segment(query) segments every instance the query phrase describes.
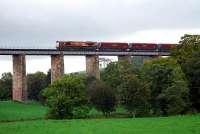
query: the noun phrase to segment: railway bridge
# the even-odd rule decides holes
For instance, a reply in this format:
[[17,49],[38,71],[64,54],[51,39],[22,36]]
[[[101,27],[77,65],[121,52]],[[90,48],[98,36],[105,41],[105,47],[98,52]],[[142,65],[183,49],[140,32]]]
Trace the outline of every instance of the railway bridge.
[[169,56],[171,52],[158,52],[154,51],[142,52],[108,52],[80,51],[62,51],[55,49],[2,49],[1,47],[0,51],[0,55],[12,55],[13,63],[13,80],[12,99],[14,100],[23,102],[27,100],[27,95],[26,74],[26,55],[38,55],[38,56],[42,55],[46,55],[51,56],[51,82],[52,82],[60,78],[64,73],[64,56],[69,55],[79,55],[86,56],[86,72],[87,76],[94,76],[99,79],[100,79],[99,65],[99,56],[118,56],[118,60],[126,60],[131,63],[131,56]]

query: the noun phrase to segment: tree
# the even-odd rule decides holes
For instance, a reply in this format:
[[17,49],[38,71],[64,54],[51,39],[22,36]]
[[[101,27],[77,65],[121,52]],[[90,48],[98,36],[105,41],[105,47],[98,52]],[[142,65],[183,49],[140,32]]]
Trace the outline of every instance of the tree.
[[143,82],[136,77],[135,75],[131,74],[127,76],[126,75],[125,81],[120,85],[118,87],[120,91],[121,104],[129,111],[130,115],[135,117],[136,116],[143,116],[148,114],[150,106],[149,108],[148,100],[150,96],[150,91],[149,93],[148,85],[144,82]]
[[91,93],[90,100],[92,104],[93,104],[96,109],[103,112],[103,114],[107,116],[108,115],[112,112],[115,111],[116,102],[116,98],[115,93],[111,88],[101,81],[97,81],[99,80],[95,81],[94,80],[94,85],[95,85],[94,89]]
[[190,105],[189,102],[189,98],[188,93],[189,95],[189,90],[185,82],[183,81],[174,81],[176,82],[172,83],[170,87],[169,87],[161,93],[157,97],[159,101],[158,102],[164,104],[159,104],[164,107],[162,107],[162,111],[163,111],[165,115],[170,115],[183,114],[190,110],[188,106]]
[[125,76],[130,74],[134,73],[134,71],[132,67],[132,65],[125,61],[126,62],[112,62],[109,64],[108,65],[102,73],[101,76],[102,80],[108,85],[112,88],[116,90],[118,86],[122,83]]
[[51,84],[51,70],[50,68],[47,72],[46,81],[47,84]]
[[177,62],[181,65],[187,61],[187,59],[193,57],[193,54],[200,51],[200,35],[189,35],[187,34],[183,36],[180,41],[176,48],[174,49],[172,55],[173,53],[173,55],[177,60]]
[[[160,115],[181,114],[185,112],[187,108],[188,110],[190,105],[189,106],[188,98],[189,94],[188,85],[186,80],[185,75],[182,71],[181,67],[177,64],[176,60],[171,58],[159,58],[161,59],[152,60],[146,63],[141,69],[140,77],[144,80],[148,82],[150,88],[151,96],[150,103],[151,103],[154,114]],[[169,112],[171,107],[173,107],[179,109],[179,105],[184,105],[181,110],[173,110],[178,112],[177,113]],[[170,101],[167,99],[174,96],[177,96],[173,98],[173,101]],[[177,89],[177,92],[172,91]],[[176,86],[176,83],[180,83],[178,84]],[[181,92],[181,95],[178,93]],[[181,102],[182,104],[178,103]]]
[[[53,118],[60,119],[78,117],[85,117],[88,111],[89,111],[87,105],[88,102],[85,91],[86,89],[84,82],[82,78],[74,75],[65,75],[63,78],[53,82],[53,83],[46,88],[43,92],[44,98],[45,96],[46,103],[49,108],[49,112],[48,114],[49,118]],[[81,115],[75,115],[77,114],[83,114]]]
[[200,65],[199,61],[200,53],[200,35],[184,35],[181,39],[180,43],[179,44],[176,48],[173,53],[173,55],[177,60],[186,76],[189,82],[190,96],[190,100],[192,104],[192,107],[198,111],[200,111],[200,106],[199,108],[200,102],[200,76]]
[[27,76],[27,84],[28,94],[28,98],[32,100],[37,100],[37,101],[41,99],[41,93],[42,89],[46,88],[49,83],[48,84],[46,80],[47,78],[46,74],[45,74],[42,72],[35,72],[37,73],[29,74]]
[[4,73],[2,74],[2,78],[0,80],[0,100],[8,100],[12,98],[12,75],[9,71],[9,73]]
[[96,82],[97,84],[98,78],[97,80],[95,76],[88,76],[90,77],[86,77],[85,81],[86,89],[86,93],[89,99],[91,99],[89,98],[93,95],[92,94],[96,87]]
[[190,94],[190,98],[192,105],[192,107],[198,111],[200,111],[200,52],[196,52],[198,53],[194,53],[194,55],[190,58],[189,58],[185,61],[186,62],[182,64],[182,67],[185,73],[187,78],[189,81]]

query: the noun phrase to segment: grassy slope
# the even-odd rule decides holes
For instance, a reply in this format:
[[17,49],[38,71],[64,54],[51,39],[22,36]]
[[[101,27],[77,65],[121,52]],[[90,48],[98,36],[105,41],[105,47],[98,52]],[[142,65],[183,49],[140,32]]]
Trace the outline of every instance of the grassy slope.
[[18,103],[20,102],[4,101],[0,101],[0,121],[4,121],[19,120],[33,119],[44,118],[45,115],[47,111],[47,108],[35,102],[30,102],[26,104]]
[[87,120],[89,119],[81,120],[44,120],[30,121],[20,122],[0,123],[0,134],[27,134],[46,134],[44,133],[53,134],[65,134],[63,133],[72,134],[127,134],[200,134],[200,115],[195,116],[178,116],[174,117],[152,118],[146,118],[124,119],[95,119]]

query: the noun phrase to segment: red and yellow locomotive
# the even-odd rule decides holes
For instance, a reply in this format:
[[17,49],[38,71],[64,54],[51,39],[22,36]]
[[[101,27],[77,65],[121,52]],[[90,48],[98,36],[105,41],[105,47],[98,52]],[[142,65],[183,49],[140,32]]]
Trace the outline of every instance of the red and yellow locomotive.
[[58,50],[69,51],[96,51],[97,47],[97,43],[96,42],[86,41],[87,42],[79,41],[59,41],[55,42],[57,43],[56,47]]

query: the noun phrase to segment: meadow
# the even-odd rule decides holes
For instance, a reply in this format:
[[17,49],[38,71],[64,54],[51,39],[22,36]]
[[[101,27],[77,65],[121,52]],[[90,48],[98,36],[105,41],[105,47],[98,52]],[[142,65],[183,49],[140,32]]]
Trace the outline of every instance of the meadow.
[[[0,102],[0,134],[36,134],[34,133],[41,134],[61,134],[65,133],[72,134],[113,134],[111,133],[118,134],[200,134],[200,115],[175,116],[169,117],[158,117],[138,118],[106,119],[84,119],[62,120],[47,120],[44,118],[47,110],[47,108],[35,102],[31,102],[27,104],[23,104],[16,102],[7,101],[5,102]],[[96,110],[92,110],[92,114],[96,114]]]
[[45,114],[46,114],[48,109],[37,102],[35,102],[31,101],[26,103],[26,104],[18,102],[8,101],[0,101],[0,122],[6,121],[10,121],[27,120],[41,119],[45,118]]

